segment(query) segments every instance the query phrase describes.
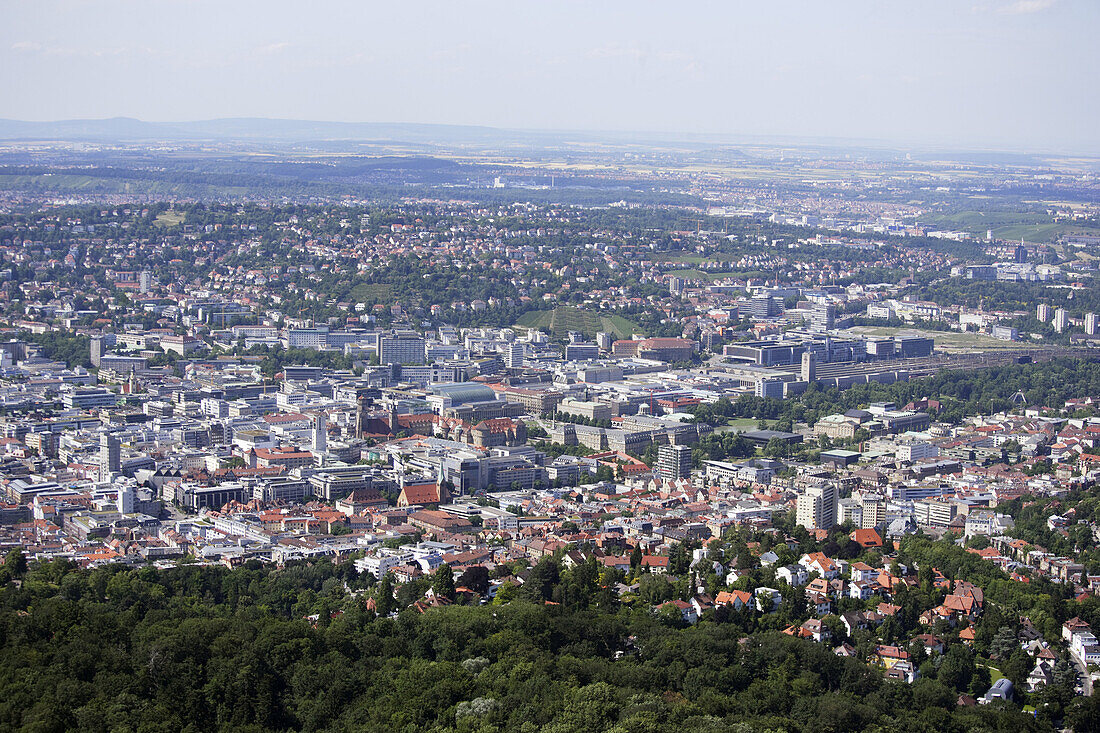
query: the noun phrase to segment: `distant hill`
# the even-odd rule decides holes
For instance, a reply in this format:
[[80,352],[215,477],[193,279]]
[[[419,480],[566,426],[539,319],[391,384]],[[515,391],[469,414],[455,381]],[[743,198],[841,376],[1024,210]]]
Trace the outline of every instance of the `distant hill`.
[[320,140],[403,140],[416,141],[435,140],[451,142],[463,139],[474,141],[499,140],[504,131],[486,127],[446,125],[330,122],[257,118],[233,118],[186,122],[148,122],[126,117],[41,122],[0,119],[0,139],[83,139],[140,141],[149,140],[262,139],[293,141]]
[[[342,148],[355,142],[392,143],[429,147],[433,145],[452,147],[468,146],[485,148],[532,147],[576,152],[579,148],[600,145],[658,148],[673,144],[677,149],[702,150],[731,144],[727,136],[618,131],[583,131],[515,130],[482,126],[406,123],[337,122],[259,118],[233,118],[180,122],[150,122],[124,117],[51,121],[29,121],[0,119],[0,140],[115,142],[136,143],[159,142],[243,142],[283,144],[304,143]],[[724,155],[740,156],[740,152],[725,150]]]

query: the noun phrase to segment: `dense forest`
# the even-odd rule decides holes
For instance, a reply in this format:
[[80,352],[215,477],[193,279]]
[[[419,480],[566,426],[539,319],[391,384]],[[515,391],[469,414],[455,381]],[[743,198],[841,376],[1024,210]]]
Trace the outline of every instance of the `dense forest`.
[[[710,619],[688,629],[666,616],[611,606],[590,567],[564,571],[548,560],[538,564],[514,601],[503,605],[457,606],[379,616],[369,609],[352,565],[322,562],[276,569],[253,564],[238,569],[186,566],[164,571],[110,567],[87,571],[58,561],[29,568],[15,552],[0,570],[5,585],[0,593],[0,729],[30,731],[232,731],[253,730],[476,731],[885,731],[1051,730],[1049,721],[1005,707],[956,708],[956,689],[970,678],[924,679],[912,685],[885,681],[881,673],[856,660],[838,657],[827,647],[766,630],[749,636],[737,619]],[[1096,729],[1098,707],[1088,698],[1070,704],[1065,721],[1080,730]]]

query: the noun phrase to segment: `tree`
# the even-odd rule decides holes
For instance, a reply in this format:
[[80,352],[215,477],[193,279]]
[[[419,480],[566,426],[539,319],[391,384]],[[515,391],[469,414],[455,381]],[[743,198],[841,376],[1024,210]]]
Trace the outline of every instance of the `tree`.
[[447,563],[443,563],[436,571],[433,575],[432,590],[435,595],[450,601],[455,600],[455,584],[452,570]]
[[668,577],[662,574],[648,573],[642,576],[639,581],[638,596],[649,605],[655,605],[672,599],[674,594],[674,588]]
[[489,584],[489,572],[486,567],[479,565],[474,565],[465,569],[457,581],[458,586],[468,588],[482,596],[488,592]]
[[9,573],[11,577],[18,578],[24,576],[28,566],[26,558],[21,549],[15,548],[8,551],[5,556],[3,566],[5,570]]
[[1018,638],[1016,632],[1010,627],[1006,626],[1002,626],[997,632],[990,643],[989,652],[992,659],[1007,659],[1018,646]]
[[1067,656],[1063,655],[1056,660],[1053,670],[1053,684],[1064,688],[1072,693],[1078,680],[1078,670],[1068,658]]
[[635,544],[630,557],[630,566],[632,570],[637,570],[641,564],[643,556],[641,549],[640,544]]
[[375,597],[375,605],[377,613],[381,616],[386,616],[394,610],[394,600],[393,577],[391,573],[385,573],[382,578],[379,584],[379,588]]

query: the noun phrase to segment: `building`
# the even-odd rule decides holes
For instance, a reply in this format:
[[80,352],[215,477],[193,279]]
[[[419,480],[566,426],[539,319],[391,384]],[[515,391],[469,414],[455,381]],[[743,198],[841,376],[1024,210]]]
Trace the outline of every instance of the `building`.
[[582,361],[599,359],[599,346],[593,342],[576,342],[565,345],[564,357],[568,361]]
[[1040,303],[1037,307],[1036,317],[1038,321],[1045,323],[1049,322],[1052,316],[1052,309],[1050,305],[1045,303]]
[[1085,314],[1084,325],[1085,333],[1088,335],[1097,335],[1098,318],[1096,313],[1090,313]]
[[920,441],[908,441],[898,443],[895,453],[896,460],[906,462],[912,462],[927,458],[935,458],[939,456],[939,448],[931,443]]
[[90,360],[93,366],[98,367],[100,366],[100,362],[104,353],[104,339],[100,336],[93,336],[90,340]]
[[671,362],[686,361],[690,359],[695,349],[695,342],[687,339],[675,338],[648,338],[636,340],[617,340],[612,345],[612,352],[614,356],[623,357],[635,357],[660,361]]
[[956,517],[958,506],[955,502],[934,498],[928,498],[913,502],[915,520],[918,525],[932,527],[947,527]]
[[522,368],[525,364],[525,348],[523,343],[519,342],[512,342],[505,348],[503,356],[505,367],[512,369],[517,369]]
[[603,420],[609,420],[612,416],[612,411],[610,405],[600,402],[576,400],[572,399],[563,399],[557,408],[559,413],[583,417],[594,421]]
[[801,364],[800,376],[802,380],[808,383],[812,383],[816,381],[816,354],[810,351],[808,351],[802,355]]
[[323,414],[316,414],[311,419],[311,426],[312,438],[311,445],[313,452],[321,454],[327,452],[327,417]]
[[987,704],[997,699],[1011,702],[1014,696],[1013,685],[1009,679],[1002,677],[995,682],[980,700],[981,704]]
[[251,453],[254,467],[270,467],[281,466],[287,469],[310,466],[313,464],[313,455],[308,451],[300,451],[293,448],[275,448],[271,449],[255,448]]
[[379,341],[379,360],[381,364],[425,364],[425,340],[419,337],[407,336],[384,336]]
[[862,517],[861,528],[876,528],[884,524],[886,520],[886,502],[885,497],[880,494],[867,493],[863,495],[860,502],[861,506]]
[[117,404],[118,398],[117,394],[101,388],[76,389],[62,394],[62,405],[67,409],[76,409],[83,410],[98,407],[112,407]]
[[287,329],[285,339],[287,348],[299,348],[319,350],[327,346],[328,331],[328,327],[323,327],[319,328],[297,329]]
[[807,318],[808,323],[811,330],[819,332],[828,330],[833,328],[835,323],[835,306],[831,304],[826,304],[816,303],[810,309]]
[[100,437],[100,458],[101,476],[103,480],[108,480],[111,474],[121,471],[121,444],[118,438],[109,434],[102,434]]
[[657,473],[662,480],[669,481],[690,478],[692,467],[691,447],[684,445],[662,445],[658,451]]
[[902,359],[924,357],[932,356],[934,348],[934,343],[932,338],[922,337],[895,337],[895,353],[897,357]]
[[564,397],[562,392],[555,390],[536,390],[527,388],[498,385],[494,385],[492,389],[507,400],[521,404],[531,414],[553,413]]
[[783,311],[783,300],[767,294],[759,294],[738,304],[738,315],[743,318],[750,318],[756,320],[768,319],[780,315]]
[[28,447],[37,451],[40,456],[51,458],[57,458],[59,445],[59,435],[49,431],[43,432],[33,432],[26,435],[25,442]]
[[1059,334],[1064,332],[1068,327],[1068,314],[1064,308],[1059,308],[1054,311],[1053,326],[1054,330]]
[[862,507],[859,501],[849,498],[838,501],[838,513],[837,520],[839,524],[849,523],[857,527],[862,525]]
[[205,346],[204,342],[191,336],[170,335],[162,338],[160,342],[161,349],[166,353],[175,353],[181,356],[185,356],[190,353],[203,349]]
[[152,290],[153,279],[151,272],[146,270],[141,272],[139,276],[139,289],[141,294],[149,294]]
[[836,484],[828,483],[817,486],[811,486],[798,496],[796,508],[796,523],[808,529],[831,529],[836,523],[838,497]]

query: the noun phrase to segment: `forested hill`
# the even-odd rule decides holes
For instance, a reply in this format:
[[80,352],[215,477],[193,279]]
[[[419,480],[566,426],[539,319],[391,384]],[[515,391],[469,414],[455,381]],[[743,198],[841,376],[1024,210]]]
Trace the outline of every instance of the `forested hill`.
[[[394,617],[377,617],[360,593],[353,565],[322,562],[278,570],[254,565],[238,569],[187,566],[165,571],[112,567],[83,571],[57,561],[28,569],[16,551],[0,570],[0,729],[32,731],[249,731],[272,730],[397,731],[780,731],[1021,731],[1050,729],[1030,715],[992,706],[956,708],[956,693],[939,681],[921,680],[913,685],[885,681],[881,673],[856,660],[836,657],[829,648],[769,631],[748,635],[736,618],[710,619],[687,629],[649,612],[610,607],[587,570],[559,571],[549,560],[537,566],[528,582],[562,600],[560,604],[534,603],[519,597],[504,605],[402,611]],[[1077,709],[1083,725],[1093,710]]]

